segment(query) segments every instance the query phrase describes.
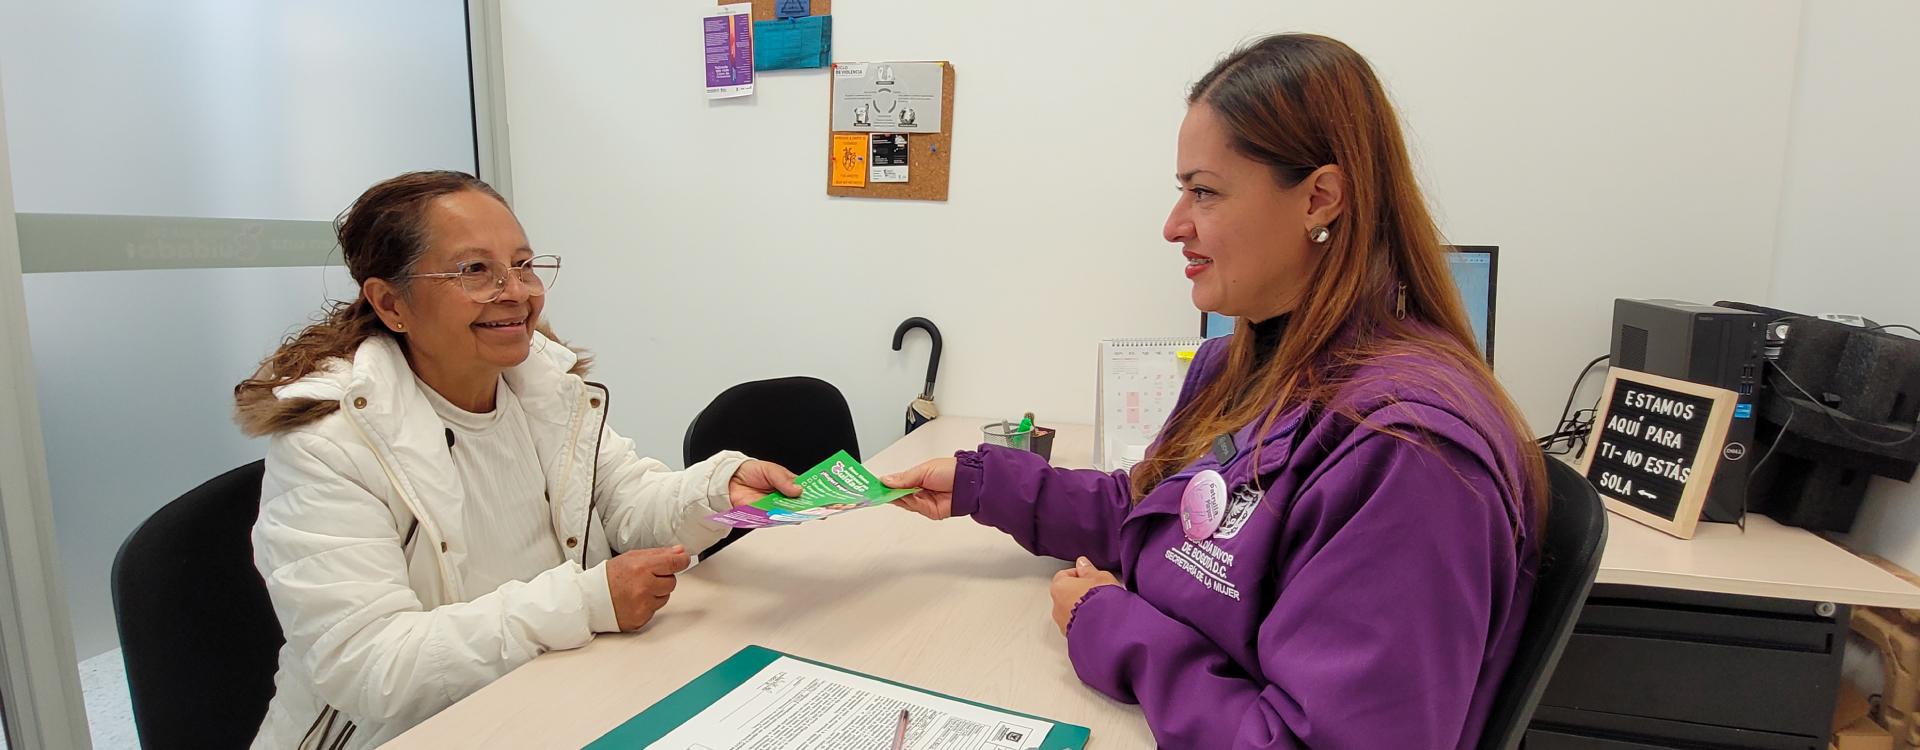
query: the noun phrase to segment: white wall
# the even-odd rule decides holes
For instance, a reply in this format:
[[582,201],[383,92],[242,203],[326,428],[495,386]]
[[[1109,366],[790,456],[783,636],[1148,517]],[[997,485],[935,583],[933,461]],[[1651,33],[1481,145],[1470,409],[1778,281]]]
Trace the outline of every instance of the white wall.
[[[1920,100],[1912,94],[1920,84],[1920,49],[1911,44],[1911,32],[1920,27],[1920,5],[1906,0],[1850,0],[1846,2],[1810,2],[1806,6],[1787,167],[1788,175],[1780,217],[1772,299],[1776,307],[1810,313],[1838,312],[1862,314],[1882,323],[1920,323],[1920,190],[1914,186],[1920,171]],[[1860,547],[1920,571],[1920,489],[1914,485],[1875,478],[1853,535]]]
[[1270,31],[1318,31],[1346,40],[1372,60],[1398,100],[1450,239],[1502,245],[1498,368],[1539,428],[1551,423],[1578,364],[1606,348],[1612,297],[1758,298],[1767,292],[1800,11],[1798,2],[1448,3],[1167,2],[1118,6],[996,1],[960,5],[846,0],[835,3],[835,60],[951,59],[957,70],[952,201],[936,204],[825,198],[826,73],[764,73],[754,98],[711,104],[702,97],[695,18],[712,4],[695,0],[604,2],[505,4],[503,29],[517,208],[537,246],[566,255],[567,268],[548,308],[561,333],[598,351],[602,377],[621,395],[614,422],[662,458],[677,458],[686,421],[720,389],[743,380],[789,374],[820,375],[847,391],[869,453],[899,435],[899,411],[919,389],[925,348],[903,357],[886,349],[892,326],[910,315],[930,316],[948,336],[938,400],[947,413],[998,416],[1032,410],[1057,421],[1091,421],[1094,342],[1102,336],[1192,334],[1197,327],[1176,250],[1159,238],[1172,199],[1173,144],[1186,87],[1236,43]]

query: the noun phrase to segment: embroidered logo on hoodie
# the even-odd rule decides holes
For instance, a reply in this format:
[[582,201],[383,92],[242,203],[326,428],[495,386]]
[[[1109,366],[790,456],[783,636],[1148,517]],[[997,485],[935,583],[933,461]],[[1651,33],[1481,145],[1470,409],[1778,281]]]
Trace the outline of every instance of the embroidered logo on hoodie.
[[1265,494],[1251,485],[1244,485],[1235,492],[1229,501],[1225,516],[1219,529],[1214,535],[1214,539],[1225,540],[1234,538],[1251,516]]
[[1264,493],[1250,486],[1244,486],[1233,493],[1229,501],[1225,517],[1218,531],[1210,538],[1197,541],[1183,539],[1179,545],[1166,549],[1164,558],[1190,575],[1208,590],[1236,601],[1241,600],[1241,594],[1229,577],[1236,558],[1233,554],[1219,546],[1215,541],[1230,539],[1237,535],[1258,506]]

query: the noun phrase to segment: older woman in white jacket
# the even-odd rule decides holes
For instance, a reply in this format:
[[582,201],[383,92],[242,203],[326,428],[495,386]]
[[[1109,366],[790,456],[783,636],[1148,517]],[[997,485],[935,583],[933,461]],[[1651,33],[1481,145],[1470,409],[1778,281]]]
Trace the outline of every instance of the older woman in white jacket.
[[539,331],[545,293],[560,260],[533,252],[517,220],[496,192],[472,176],[450,171],[406,174],[371,187],[335,223],[344,258],[362,294],[288,340],[236,389],[237,419],[249,434],[271,436],[254,543],[256,559],[285,634],[274,696],[255,748],[373,748],[547,650],[578,648],[600,632],[638,630],[665,603],[690,555],[719,539],[727,529],[704,518],[774,491],[797,495],[790,470],[727,452],[677,472],[635,453],[632,443],[607,427],[610,399],[606,387],[583,380],[584,359]]

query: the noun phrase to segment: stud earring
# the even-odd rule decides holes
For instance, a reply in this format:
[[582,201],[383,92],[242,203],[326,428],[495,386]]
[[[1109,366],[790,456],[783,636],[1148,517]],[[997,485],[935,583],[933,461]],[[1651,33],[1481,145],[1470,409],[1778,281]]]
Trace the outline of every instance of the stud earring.
[[1331,234],[1330,229],[1323,225],[1312,227],[1308,230],[1307,235],[1310,241],[1315,244],[1325,244],[1330,241]]

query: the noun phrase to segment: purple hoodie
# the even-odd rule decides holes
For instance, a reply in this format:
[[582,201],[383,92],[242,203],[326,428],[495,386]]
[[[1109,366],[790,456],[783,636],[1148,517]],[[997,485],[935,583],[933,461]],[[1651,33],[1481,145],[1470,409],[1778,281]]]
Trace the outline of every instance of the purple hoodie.
[[[1211,454],[1187,466],[1134,505],[1125,473],[1054,469],[1031,453],[994,448],[959,453],[952,512],[1005,531],[1030,552],[1069,560],[1084,555],[1125,585],[1096,587],[1077,606],[1067,636],[1070,659],[1083,682],[1116,700],[1140,705],[1159,746],[1178,749],[1291,748],[1395,750],[1475,747],[1519,637],[1537,569],[1537,553],[1526,534],[1534,518],[1514,437],[1488,399],[1459,373],[1429,360],[1405,357],[1361,369],[1338,398],[1370,427],[1324,410],[1293,409],[1256,437],[1257,422],[1235,433],[1236,454],[1223,465]],[[1188,541],[1179,519],[1180,499],[1190,477],[1207,468],[1221,473],[1229,491],[1226,519],[1211,539]],[[1199,351],[1179,398],[1184,405],[1224,363],[1226,339],[1215,339]]]

